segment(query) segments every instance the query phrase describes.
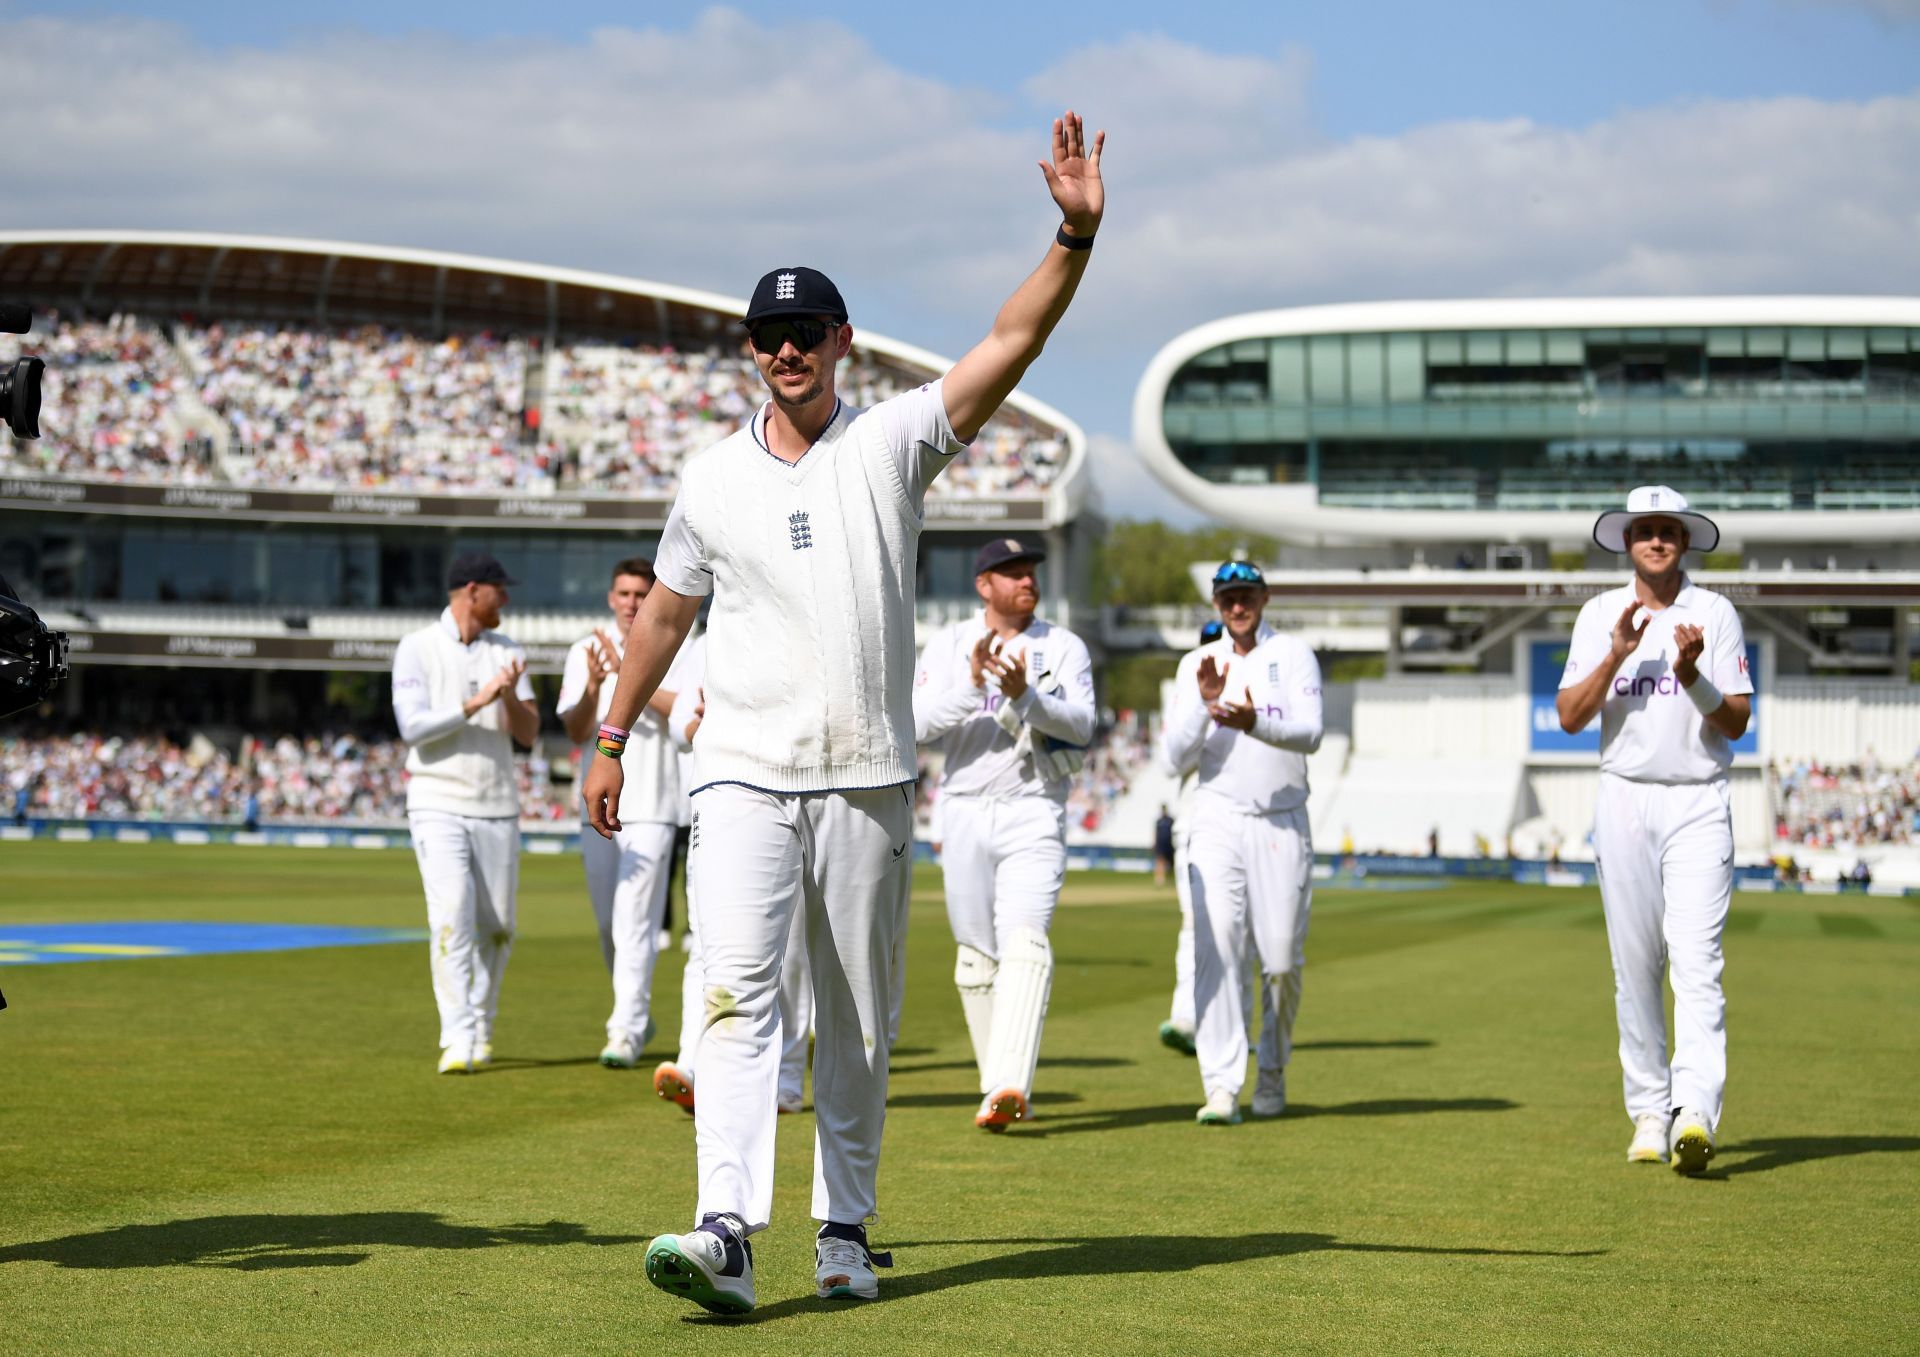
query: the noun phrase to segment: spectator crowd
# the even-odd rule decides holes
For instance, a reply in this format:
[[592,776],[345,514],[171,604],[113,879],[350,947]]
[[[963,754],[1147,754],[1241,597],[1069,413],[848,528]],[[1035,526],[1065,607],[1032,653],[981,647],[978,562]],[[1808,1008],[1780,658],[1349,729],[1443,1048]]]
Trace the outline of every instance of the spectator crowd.
[[[748,420],[766,395],[752,360],[740,346],[718,344],[698,351],[598,341],[553,344],[483,333],[434,339],[376,326],[330,329],[256,322],[159,324],[125,315],[99,321],[44,316],[27,343],[8,336],[0,361],[28,351],[47,359],[42,439],[25,443],[0,434],[0,472],[173,484],[216,482],[253,487],[460,493],[673,494],[684,460]],[[1008,407],[995,417],[935,486],[936,496],[1041,494],[1060,475],[1068,448],[1057,432]],[[849,401],[871,405],[925,379],[858,350],[843,366],[840,381]]]
[[1870,752],[1862,763],[1833,767],[1811,760],[1772,764],[1769,770],[1770,793],[1775,814],[1775,839],[1783,845],[1822,849],[1848,845],[1901,844],[1920,841],[1920,760],[1902,765],[1884,765]]
[[[235,754],[201,736],[182,744],[158,734],[111,735],[79,733],[62,737],[0,737],[0,806],[13,821],[37,818],[243,822],[399,822],[405,820],[406,746],[397,740],[346,733],[245,737]],[[544,757],[517,760],[524,819],[562,821],[574,817],[571,784],[554,784]]]

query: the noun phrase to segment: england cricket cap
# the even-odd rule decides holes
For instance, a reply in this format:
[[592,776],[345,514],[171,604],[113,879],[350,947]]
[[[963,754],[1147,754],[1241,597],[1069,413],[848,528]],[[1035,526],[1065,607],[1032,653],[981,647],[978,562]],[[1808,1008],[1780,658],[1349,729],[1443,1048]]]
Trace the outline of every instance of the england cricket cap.
[[1686,497],[1668,486],[1642,486],[1630,491],[1625,509],[1605,512],[1596,520],[1592,537],[1602,549],[1617,553],[1627,552],[1626,534],[1632,522],[1640,518],[1658,516],[1674,518],[1687,529],[1689,549],[1705,552],[1713,551],[1719,543],[1719,530],[1712,520],[1689,509]]
[[976,575],[1016,561],[1028,560],[1038,562],[1046,560],[1046,552],[1039,542],[1008,537],[992,540],[980,548],[976,555],[975,566]]
[[838,288],[823,272],[803,266],[793,266],[770,271],[760,279],[754,290],[742,323],[749,327],[763,319],[788,315],[826,316],[838,323],[845,323],[849,314]]
[[517,580],[511,578],[498,560],[489,553],[476,551],[461,553],[454,558],[448,570],[446,587],[450,590],[458,589],[469,583],[491,584],[504,586],[518,584]]

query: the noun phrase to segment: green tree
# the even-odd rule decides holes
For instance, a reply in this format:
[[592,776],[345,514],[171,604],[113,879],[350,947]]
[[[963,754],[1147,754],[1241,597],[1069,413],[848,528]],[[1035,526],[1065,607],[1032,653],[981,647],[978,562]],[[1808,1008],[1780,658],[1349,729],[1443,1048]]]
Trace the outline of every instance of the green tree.
[[1234,528],[1218,526],[1182,531],[1156,521],[1121,521],[1114,523],[1096,547],[1093,571],[1096,602],[1136,607],[1200,602],[1187,569],[1193,562],[1203,560],[1221,561],[1242,556],[1257,562],[1271,560],[1277,553],[1277,544],[1272,539],[1250,536]]

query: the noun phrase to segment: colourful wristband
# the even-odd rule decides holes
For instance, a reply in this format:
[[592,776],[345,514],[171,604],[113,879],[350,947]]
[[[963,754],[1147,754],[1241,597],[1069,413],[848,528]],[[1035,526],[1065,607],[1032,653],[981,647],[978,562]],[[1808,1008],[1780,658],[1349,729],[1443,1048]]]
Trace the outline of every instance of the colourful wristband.
[[619,760],[623,755],[627,743],[623,740],[614,740],[603,737],[596,741],[596,748],[599,753],[615,760]]
[[630,729],[622,728],[609,724],[602,723],[599,727],[599,734],[623,741],[629,738],[631,733]]

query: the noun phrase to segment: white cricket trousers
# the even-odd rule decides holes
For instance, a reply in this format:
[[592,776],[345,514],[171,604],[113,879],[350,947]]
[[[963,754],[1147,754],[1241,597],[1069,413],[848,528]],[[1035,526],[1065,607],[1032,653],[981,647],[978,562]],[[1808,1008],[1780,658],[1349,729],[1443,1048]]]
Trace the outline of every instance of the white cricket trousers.
[[1038,795],[1002,799],[949,794],[940,804],[943,839],[941,862],[949,920],[955,941],[998,961],[1013,930],[1024,927],[1047,934],[1065,874],[1065,805]]
[[689,870],[697,886],[706,1022],[698,1052],[696,1138],[699,1185],[696,1219],[717,1211],[737,1215],[750,1233],[767,1227],[771,1209],[778,1079],[782,1034],[777,991],[794,910],[804,909],[815,1012],[813,1086],[816,1132],[813,1216],[824,1221],[858,1224],[877,1211],[876,1181],[884,1120],[888,1065],[887,1029],[901,897],[910,886],[912,820],[911,787],[784,795],[723,783],[697,792]]
[[1242,977],[1251,949],[1260,966],[1263,1022],[1258,1061],[1262,1069],[1283,1070],[1291,1054],[1291,1030],[1298,1009],[1310,910],[1312,851],[1307,812],[1302,808],[1261,817],[1206,810],[1196,812],[1186,854],[1194,926],[1195,1044],[1204,1090],[1224,1090],[1236,1098],[1245,1081],[1248,1041]]
[[[1684,1107],[1699,1111],[1718,1126],[1727,1074],[1722,940],[1733,884],[1731,816],[1727,781],[1663,785],[1601,774],[1595,817],[1594,844],[1615,979],[1615,1000],[1626,1109],[1630,1117]],[[1664,969],[1674,992],[1674,1052],[1669,1062],[1662,985]]]
[[610,1041],[624,1034],[643,1044],[649,1019],[651,983],[658,956],[658,935],[664,915],[676,826],[670,823],[639,822],[627,824],[609,840],[587,825],[581,827],[579,839],[591,905],[596,919],[603,954],[612,976],[614,1002],[606,1027]]
[[441,811],[417,810],[409,813],[410,832],[425,891],[429,926],[432,982],[440,1019],[441,1049],[491,1042],[501,986],[514,935],[520,839],[517,819],[469,817]]
[[[779,984],[778,1006],[782,1037],[777,1097],[782,1106],[803,1101],[808,1050],[813,1018],[812,991],[805,932],[806,913],[803,907],[795,907]],[[688,1077],[695,1077],[697,1054],[706,1019],[703,982],[702,947],[695,891],[689,874],[687,901],[688,946],[682,980],[682,1016],[679,1049],[675,1063]]]
[[[1191,891],[1188,874],[1188,835],[1183,831],[1177,840],[1173,861],[1173,876],[1181,917],[1175,956],[1175,985],[1168,1020],[1182,1032],[1192,1034],[1196,1026],[1195,994],[1194,929]],[[1241,990],[1243,1017],[1250,1029],[1253,1005],[1253,985],[1252,962],[1256,959],[1250,952]]]

